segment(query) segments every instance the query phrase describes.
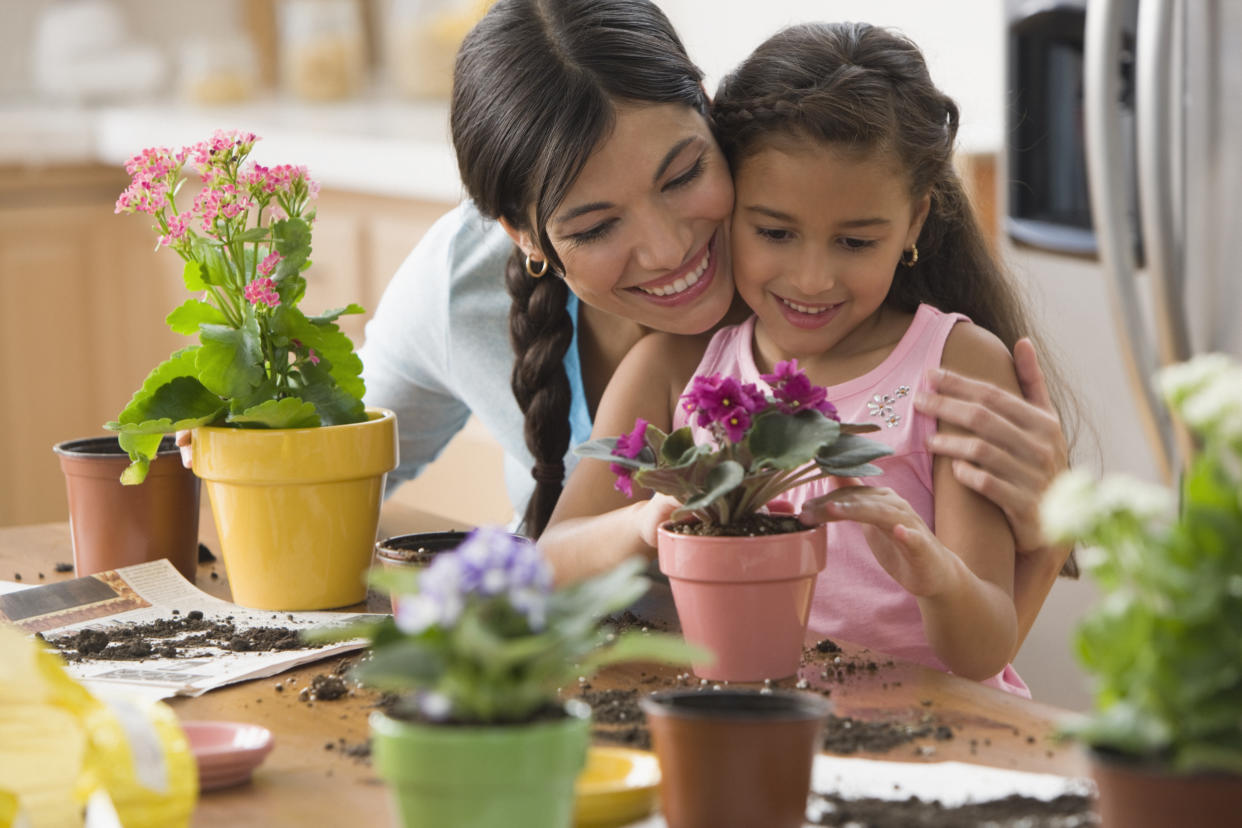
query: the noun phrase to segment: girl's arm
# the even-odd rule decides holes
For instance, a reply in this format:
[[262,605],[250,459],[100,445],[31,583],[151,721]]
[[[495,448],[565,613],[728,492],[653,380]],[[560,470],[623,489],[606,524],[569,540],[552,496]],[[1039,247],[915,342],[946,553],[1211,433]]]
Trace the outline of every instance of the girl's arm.
[[[615,489],[616,478],[605,461],[584,458],[578,462],[570,475],[546,528],[537,545],[553,566],[557,583],[569,583],[602,572],[633,556],[654,557],[655,531],[677,506],[674,499],[662,496],[651,499],[651,492],[634,485],[634,500]],[[627,354],[608,383],[595,416],[592,438],[616,436],[633,431],[638,416],[667,433],[677,400],[702,356],[705,338],[654,334],[644,336]]]
[[[886,487],[847,486],[804,506],[803,523],[824,515],[831,520],[847,519],[860,523],[878,563],[918,600],[928,641],[940,660],[954,673],[981,681],[1001,671],[1011,658],[1017,638],[1017,617],[1013,597],[1014,567],[1014,539],[1004,514],[993,503],[955,479],[950,458],[936,457],[933,468],[935,530],[934,534],[905,499]],[[1006,388],[1018,386],[1006,349],[993,335],[973,325],[959,322],[950,335],[941,361],[947,368]],[[940,423],[942,431],[956,429],[950,424]]]
[[1024,337],[1014,345],[1014,359],[1022,396],[951,371],[934,371],[930,377],[934,391],[916,398],[917,409],[959,429],[954,433],[945,428],[930,439],[928,449],[951,460],[956,480],[992,501],[1004,512],[1017,539],[1014,588],[1019,627],[1017,647],[1021,646],[1072,548],[1045,544],[1039,524],[1038,503],[1053,478],[1068,466],[1068,448],[1061,422],[1053,405],[1032,342]]

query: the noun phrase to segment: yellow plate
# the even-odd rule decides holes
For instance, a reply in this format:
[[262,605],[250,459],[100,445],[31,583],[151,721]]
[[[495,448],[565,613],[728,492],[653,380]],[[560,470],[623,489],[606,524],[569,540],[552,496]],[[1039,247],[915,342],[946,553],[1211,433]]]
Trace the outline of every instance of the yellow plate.
[[576,783],[575,828],[602,828],[624,824],[643,818],[653,810],[660,774],[658,762],[654,753],[612,746],[591,746],[588,752],[587,763]]

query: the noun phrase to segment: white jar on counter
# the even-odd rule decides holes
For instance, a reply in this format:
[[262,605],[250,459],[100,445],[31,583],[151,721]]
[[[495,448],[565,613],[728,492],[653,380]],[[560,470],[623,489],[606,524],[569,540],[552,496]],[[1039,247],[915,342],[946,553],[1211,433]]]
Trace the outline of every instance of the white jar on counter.
[[400,94],[414,98],[448,98],[451,93],[453,68],[457,50],[466,34],[490,6],[490,0],[388,0],[383,17],[385,35],[384,42],[386,71],[393,85]]
[[363,87],[366,59],[365,37],[357,0],[282,0],[278,15],[282,82],[286,89],[299,98],[314,101],[338,100],[352,96]]

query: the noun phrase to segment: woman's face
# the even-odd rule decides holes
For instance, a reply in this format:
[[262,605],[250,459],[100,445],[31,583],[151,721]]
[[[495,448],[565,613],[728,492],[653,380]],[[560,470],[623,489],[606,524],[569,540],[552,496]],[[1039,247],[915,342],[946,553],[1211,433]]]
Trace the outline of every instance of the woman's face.
[[727,227],[733,204],[733,187],[727,164],[703,117],[689,107],[676,104],[618,105],[615,127],[591,157],[548,222],[547,233],[564,267],[566,283],[581,300],[599,309],[653,329],[682,334],[703,332],[721,321],[733,299]]

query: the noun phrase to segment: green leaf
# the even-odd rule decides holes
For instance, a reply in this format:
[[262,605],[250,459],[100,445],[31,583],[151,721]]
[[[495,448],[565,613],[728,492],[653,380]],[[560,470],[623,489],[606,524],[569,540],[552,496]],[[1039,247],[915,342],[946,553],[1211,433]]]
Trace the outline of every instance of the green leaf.
[[372,648],[370,658],[358,665],[357,672],[359,679],[381,690],[403,690],[431,683],[438,679],[444,671],[445,665],[443,654],[423,640],[415,638],[395,642],[382,648]]
[[[737,488],[743,481],[745,477],[745,471],[741,464],[732,460],[725,460],[710,470],[702,493],[687,501],[683,504],[682,509],[686,511],[705,509]],[[640,483],[642,477],[637,477]]]
[[128,434],[165,434],[206,424],[214,420],[225,408],[224,402],[193,377],[179,375],[150,392],[145,388],[136,395],[117,420],[105,424],[105,428]]
[[288,397],[278,400],[268,400],[251,407],[240,413],[228,415],[227,421],[232,424],[261,426],[275,429],[316,427],[321,425],[321,419],[314,405],[296,397]]
[[802,411],[793,416],[785,415],[777,410],[756,418],[746,444],[754,456],[753,468],[793,469],[809,463],[823,447],[837,440],[840,430],[838,423],[817,411],[811,410]]
[[132,463],[121,473],[120,482],[124,485],[135,485],[143,483],[147,475],[151,461],[158,452],[159,446],[163,438],[163,433],[145,434],[120,433],[118,437],[118,443],[128,454]]
[[233,236],[231,241],[244,243],[259,242],[266,241],[269,237],[270,231],[268,227],[254,227]]
[[711,451],[710,447],[705,445],[701,446],[694,443],[692,429],[687,425],[669,434],[660,449],[660,459],[665,466],[676,468],[690,465],[698,455]]
[[[831,473],[843,476],[862,476],[881,473],[877,467],[866,465],[879,458],[891,455],[893,450],[883,443],[851,434],[841,434],[833,444],[821,448],[815,457],[816,463],[825,470]],[[855,473],[858,468],[870,469],[864,474]]]
[[644,633],[632,631],[620,634],[611,645],[592,652],[579,666],[579,673],[588,677],[609,664],[639,661],[675,665],[692,663],[709,664],[715,662],[715,653],[702,647],[692,645],[680,636],[660,633]]
[[204,266],[198,260],[191,260],[186,262],[183,271],[183,280],[186,288],[191,292],[196,293],[204,291],[207,287],[206,274]]
[[339,308],[324,311],[316,315],[307,317],[308,321],[314,324],[321,325],[327,323],[333,322],[342,315],[361,314],[365,313],[365,309],[362,306],[355,303],[350,303],[349,305]]
[[222,312],[212,304],[196,299],[188,299],[166,317],[166,322],[175,333],[186,335],[198,333],[200,324],[227,325],[228,320]]
[[366,418],[365,407],[360,397],[349,393],[337,383],[330,367],[326,371],[322,359],[320,365],[304,364],[299,367],[306,384],[298,390],[300,397],[314,406],[323,424],[328,425],[363,422]]
[[272,238],[276,249],[282,257],[273,274],[273,278],[278,282],[296,274],[304,269],[311,251],[311,230],[306,221],[298,218],[289,218],[274,223],[271,227]]
[[200,330],[201,347],[196,358],[197,374],[203,385],[221,397],[228,398],[245,396],[250,390],[262,383],[266,376],[257,320],[250,313],[239,330],[226,325],[202,324]]

